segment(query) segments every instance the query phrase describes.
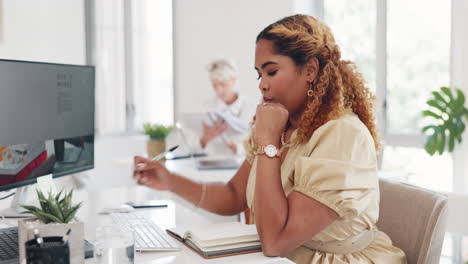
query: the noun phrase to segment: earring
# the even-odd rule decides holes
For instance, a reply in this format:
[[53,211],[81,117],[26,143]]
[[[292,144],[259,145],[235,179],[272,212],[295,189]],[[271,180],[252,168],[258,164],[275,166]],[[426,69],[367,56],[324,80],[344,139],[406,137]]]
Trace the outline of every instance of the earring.
[[307,95],[308,97],[312,97],[314,96],[313,91],[313,83],[311,82],[309,82],[310,87],[308,91],[307,90]]

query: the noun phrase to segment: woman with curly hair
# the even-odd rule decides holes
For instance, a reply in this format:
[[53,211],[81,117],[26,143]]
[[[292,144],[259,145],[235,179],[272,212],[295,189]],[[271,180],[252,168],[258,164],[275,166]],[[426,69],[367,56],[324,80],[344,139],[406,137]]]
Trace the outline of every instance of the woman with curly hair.
[[226,184],[199,184],[168,171],[160,163],[152,163],[138,156],[135,163],[146,163],[145,169],[138,169],[135,176],[139,183],[158,189],[171,190],[200,207],[219,214],[236,214],[250,208],[250,223],[255,224],[259,234],[264,254],[268,256],[284,256],[298,263],[406,263],[405,252],[393,246],[390,238],[376,227],[379,210],[379,190],[376,155],[379,143],[372,107],[373,98],[362,77],[352,62],[341,60],[339,49],[329,28],[317,19],[303,15],[294,15],[280,20],[268,26],[256,37],[255,68],[259,75],[259,88],[263,96],[263,103],[257,107],[254,125],[249,138],[245,141],[246,159],[234,177]]

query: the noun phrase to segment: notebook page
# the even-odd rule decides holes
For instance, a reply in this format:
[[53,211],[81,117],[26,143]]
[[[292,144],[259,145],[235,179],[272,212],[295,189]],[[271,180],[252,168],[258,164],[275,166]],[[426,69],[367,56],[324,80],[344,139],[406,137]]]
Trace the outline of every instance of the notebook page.
[[237,237],[254,236],[258,236],[257,230],[255,225],[248,225],[237,222],[227,222],[225,223],[219,223],[208,225],[207,226],[190,228],[191,233],[192,237],[196,237],[198,240],[203,241],[215,240],[233,238]]
[[208,246],[204,246],[198,245],[194,243],[199,249],[205,252],[210,252],[224,250],[234,249],[247,247],[260,245],[260,241],[256,241],[258,242],[249,242],[239,243],[227,245]]
[[234,244],[250,243],[259,244],[260,244],[260,241],[257,235],[251,235],[239,237],[223,238],[212,240],[200,240],[190,235],[186,239],[192,241],[197,245],[201,247],[207,247],[222,246],[235,247]]

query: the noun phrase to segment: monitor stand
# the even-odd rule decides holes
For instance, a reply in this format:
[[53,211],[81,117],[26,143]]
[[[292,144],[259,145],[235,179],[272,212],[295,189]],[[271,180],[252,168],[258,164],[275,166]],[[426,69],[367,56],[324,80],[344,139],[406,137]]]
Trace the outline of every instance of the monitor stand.
[[2,216],[6,218],[22,218],[34,216],[31,214],[27,214],[21,213],[26,211],[26,209],[25,209],[20,206],[21,204],[25,204],[27,201],[29,186],[24,186],[16,189],[16,192],[11,203],[10,207],[2,210],[0,210],[0,216]]

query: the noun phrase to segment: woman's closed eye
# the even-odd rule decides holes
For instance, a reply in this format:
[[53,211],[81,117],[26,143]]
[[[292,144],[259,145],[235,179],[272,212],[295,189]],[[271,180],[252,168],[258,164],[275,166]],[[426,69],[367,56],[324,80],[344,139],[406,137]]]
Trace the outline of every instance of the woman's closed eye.
[[[269,77],[270,76],[274,76],[277,72],[277,70],[275,70],[267,73]],[[257,80],[261,79],[262,77],[260,73],[257,78]]]

